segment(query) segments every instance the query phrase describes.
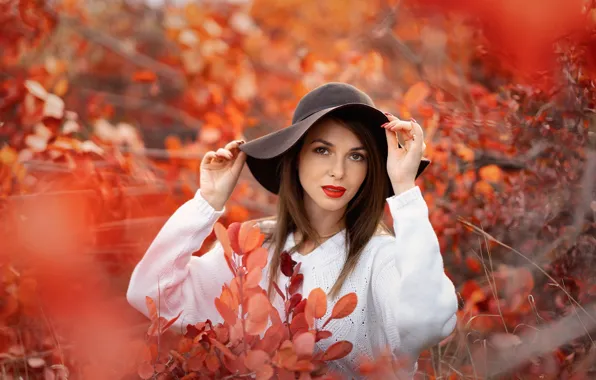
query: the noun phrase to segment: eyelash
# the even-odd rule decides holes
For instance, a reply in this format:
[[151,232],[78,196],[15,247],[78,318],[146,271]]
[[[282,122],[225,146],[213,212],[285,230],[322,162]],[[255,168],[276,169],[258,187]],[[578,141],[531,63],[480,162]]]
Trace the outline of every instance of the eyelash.
[[[317,154],[325,154],[320,152],[322,151],[320,150],[328,151],[327,148],[322,147],[318,147],[314,149],[314,152]],[[361,154],[356,153],[352,154],[361,158],[357,160],[354,161],[359,162],[360,162],[365,160],[365,156],[364,156]]]

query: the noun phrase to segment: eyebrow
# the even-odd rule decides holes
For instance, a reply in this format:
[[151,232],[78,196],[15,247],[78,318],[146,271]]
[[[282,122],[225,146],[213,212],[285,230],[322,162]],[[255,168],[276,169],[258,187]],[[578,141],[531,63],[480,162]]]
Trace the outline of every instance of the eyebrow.
[[[325,140],[320,138],[316,138],[310,143],[313,144],[316,142],[319,142],[327,146],[331,147],[335,146],[333,144]],[[360,147],[355,147],[350,149],[350,151],[365,150],[366,150],[364,146],[358,146]]]

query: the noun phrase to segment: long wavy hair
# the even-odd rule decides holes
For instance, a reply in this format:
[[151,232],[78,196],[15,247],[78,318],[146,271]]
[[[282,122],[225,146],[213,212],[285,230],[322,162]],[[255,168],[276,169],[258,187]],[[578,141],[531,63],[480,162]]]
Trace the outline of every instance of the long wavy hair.
[[[382,151],[379,147],[368,126],[351,116],[336,113],[319,120],[319,122],[330,119],[341,124],[356,134],[363,144],[367,152],[367,173],[364,181],[357,193],[348,204],[345,215],[347,258],[339,275],[329,293],[331,297],[337,296],[347,278],[355,268],[365,246],[375,234],[392,233],[382,221],[389,183]],[[281,255],[289,233],[298,232],[303,238],[290,250],[290,254],[301,249],[307,241],[320,243],[320,237],[309,221],[304,204],[304,191],[299,181],[298,168],[298,157],[304,142],[304,137],[281,157],[278,172],[281,177],[279,196],[276,213],[275,219],[275,228],[266,235],[266,242],[272,243],[274,252],[269,264],[268,294],[271,299],[275,293],[274,284],[280,273]]]

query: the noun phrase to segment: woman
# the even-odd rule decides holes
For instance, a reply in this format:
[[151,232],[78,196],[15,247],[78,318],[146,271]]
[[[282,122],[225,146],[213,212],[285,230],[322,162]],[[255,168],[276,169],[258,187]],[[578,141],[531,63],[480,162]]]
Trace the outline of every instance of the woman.
[[[327,327],[334,335],[317,343],[322,351],[337,340],[347,340],[355,344],[352,353],[333,365],[346,376],[356,377],[360,355],[375,356],[375,350],[389,346],[394,353],[404,354],[413,359],[408,371],[415,371],[417,358],[422,351],[448,336],[456,325],[457,300],[453,284],[445,275],[438,240],[429,220],[427,205],[414,181],[430,162],[421,156],[424,149],[422,128],[414,121],[405,122],[376,109],[370,97],[354,87],[343,83],[328,83],[310,92],[299,101],[291,126],[247,143],[235,141],[216,151],[207,153],[201,164],[200,187],[193,199],[181,206],[167,222],[133,272],[127,295],[129,303],[146,315],[145,295],[160,300],[161,315],[169,319],[184,310],[177,327],[208,319],[221,323],[213,302],[220,294],[222,285],[232,279],[219,243],[202,257],[191,256],[200,247],[221,215],[245,162],[259,183],[279,197],[277,213],[273,220],[261,222],[260,227],[268,236],[265,245],[269,250],[269,265],[264,270],[261,286],[268,291],[274,305],[283,314],[283,303],[271,288],[274,281],[283,289],[288,279],[280,275],[280,253],[287,249],[295,261],[302,262],[301,271],[304,275],[302,294],[306,296],[318,286],[328,293],[328,314],[339,297],[356,291],[359,307],[347,318],[332,321]],[[395,237],[391,235],[381,222],[386,202],[394,220]],[[397,132],[403,133],[404,145],[398,143]]]

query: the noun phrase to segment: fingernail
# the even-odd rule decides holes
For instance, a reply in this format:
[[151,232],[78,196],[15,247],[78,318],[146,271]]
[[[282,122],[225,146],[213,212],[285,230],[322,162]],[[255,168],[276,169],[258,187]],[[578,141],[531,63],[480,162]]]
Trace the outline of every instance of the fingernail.
[[380,126],[384,128],[385,128],[387,124],[388,124],[390,123],[385,123]]
[[411,118],[411,120],[412,122],[417,123],[417,121],[413,118]]
[[385,115],[392,116],[392,114],[387,112],[384,112]]

